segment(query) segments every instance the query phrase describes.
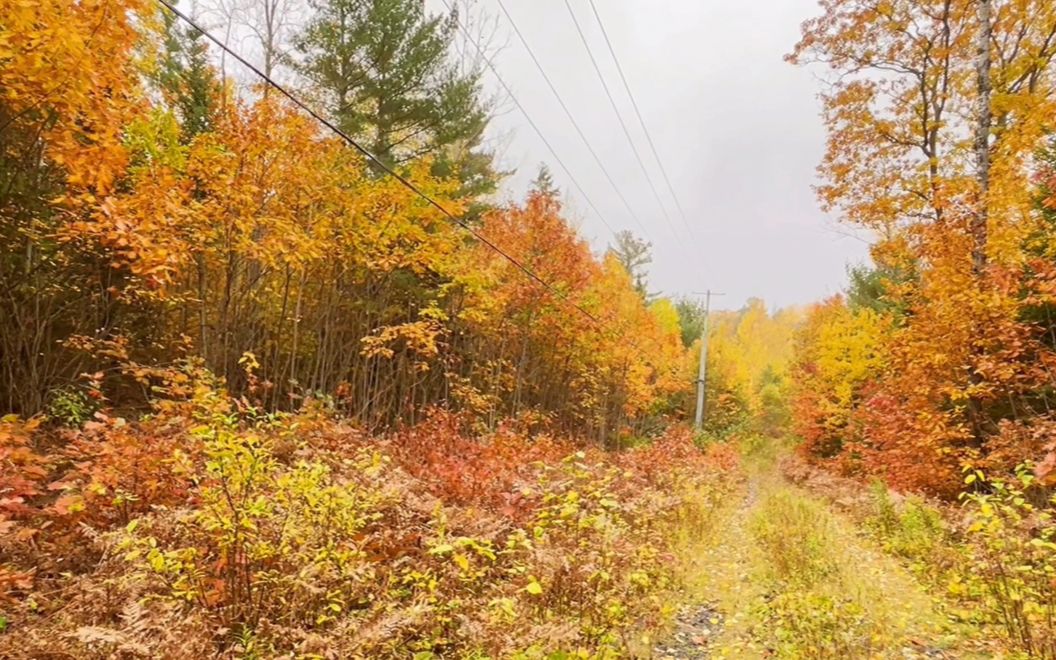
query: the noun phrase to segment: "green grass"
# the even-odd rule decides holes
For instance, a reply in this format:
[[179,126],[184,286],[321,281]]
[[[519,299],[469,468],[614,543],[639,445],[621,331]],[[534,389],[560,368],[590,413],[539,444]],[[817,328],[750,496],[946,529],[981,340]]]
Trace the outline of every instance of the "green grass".
[[748,438],[742,441],[741,481],[737,490],[718,503],[709,500],[706,519],[687,520],[680,531],[679,544],[686,595],[691,602],[711,604],[721,615],[723,626],[711,644],[712,658],[922,658],[933,652],[945,651],[953,657],[986,657],[965,651],[963,632],[947,619],[942,608],[905,564],[937,556],[938,548],[948,547],[938,515],[923,502],[910,500],[894,503],[881,488],[874,489],[873,514],[861,528],[835,511],[823,500],[785,481],[777,467],[787,447],[782,441],[769,438]]
[[927,646],[939,647],[946,644],[943,621],[936,613],[933,601],[899,563],[865,546],[851,525],[818,500],[797,488],[776,483],[762,498],[749,524],[756,553],[755,577],[766,584],[768,597],[755,605],[754,614],[761,639],[782,658],[902,657],[924,639]]

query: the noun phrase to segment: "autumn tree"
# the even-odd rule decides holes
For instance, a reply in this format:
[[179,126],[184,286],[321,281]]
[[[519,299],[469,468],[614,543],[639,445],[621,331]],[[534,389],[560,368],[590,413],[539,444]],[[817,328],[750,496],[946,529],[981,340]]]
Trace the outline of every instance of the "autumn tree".
[[131,14],[140,3],[107,1],[74,4],[60,0],[38,3],[1,2],[0,23],[0,291],[0,404],[5,410],[32,413],[44,406],[49,396],[68,382],[69,374],[84,366],[78,356],[65,350],[61,343],[72,334],[106,335],[116,323],[118,302],[114,293],[123,276],[118,240],[136,225],[111,204],[105,213],[99,204],[121,193],[127,157],[122,128],[141,114],[136,71],[130,59],[138,38]]
[[[858,0],[826,0],[823,15],[804,23],[803,38],[789,57],[795,63],[820,63],[837,75],[823,96],[824,115],[829,128],[828,146],[821,169],[825,182],[818,191],[824,204],[850,221],[872,227],[885,236],[897,225],[925,221],[941,221],[957,211],[956,202],[979,188],[978,131],[981,87],[977,76],[979,19],[976,0],[862,2]],[[987,77],[994,131],[990,148],[993,172],[992,193],[987,198],[992,211],[1023,210],[1022,159],[1045,129],[1046,111],[1052,93],[1051,66],[1056,47],[1052,36],[1056,11],[1048,1],[993,2],[988,55],[991,61]]]
[[797,386],[793,402],[797,432],[803,441],[800,450],[816,458],[831,459],[847,451],[862,438],[854,426],[854,411],[866,394],[869,386],[883,371],[886,360],[886,340],[892,328],[886,318],[869,307],[849,307],[842,297],[835,297],[813,307],[809,312],[806,322],[796,335],[796,350],[791,377]]
[[1046,360],[1036,340],[1046,327],[1027,320],[1028,302],[1044,281],[1024,245],[1040,231],[1030,183],[1033,156],[1052,127],[1056,12],[1051,2],[967,0],[925,2],[834,0],[823,2],[823,15],[807,22],[791,60],[824,65],[833,75],[822,102],[830,140],[820,169],[825,181],[818,191],[823,204],[847,220],[873,229],[879,238],[872,251],[878,270],[853,279],[851,298],[860,319],[864,308],[881,313],[896,330],[882,341],[890,366],[869,379],[868,395],[850,403],[861,443],[856,450],[869,468],[885,475],[898,475],[902,485],[950,494],[956,490],[959,464],[985,464],[1002,468],[1037,451],[1029,430],[1044,420],[1034,403],[1037,391],[1051,386],[1036,364]]
[[[269,412],[295,409],[307,398],[326,397],[331,408],[371,430],[415,422],[433,406],[455,408],[485,427],[495,428],[503,418],[529,416],[613,447],[630,434],[657,429],[689,382],[681,372],[685,356],[672,309],[661,303],[649,307],[614,257],[597,258],[563,215],[560,197],[545,175],[523,203],[496,206],[443,166],[444,154],[406,152],[398,165],[420,193],[370,167],[362,156],[280,95],[222,82],[202,35],[132,0],[71,4],[58,2],[39,12],[15,2],[0,26],[0,164],[0,231],[5,239],[0,256],[0,392],[5,410],[32,415],[56,405],[82,422],[107,400],[130,409],[149,407],[176,363],[213,373],[234,394]],[[415,70],[411,51],[397,57],[419,87],[417,100],[385,110],[428,109],[430,143],[442,151],[454,144],[440,139],[463,130],[426,106],[438,100],[425,95],[451,71],[441,61]],[[395,34],[444,57],[450,25],[425,16],[419,8]],[[483,244],[437,207],[472,220],[492,245]],[[360,25],[357,39],[380,38],[395,26]],[[395,13],[398,3],[378,3],[370,11]],[[535,279],[494,249],[495,244],[540,279]],[[48,49],[51,59],[34,57],[32,44]],[[364,46],[345,55],[379,54]],[[368,2],[353,5],[365,21]],[[369,112],[361,117],[363,131],[371,128]]]
[[[742,309],[730,311],[711,311],[709,319],[708,372],[705,430],[716,433],[727,432],[732,429],[746,429],[750,421],[759,432],[780,433],[786,416],[788,394],[786,384],[793,352],[793,338],[802,320],[802,312],[795,307],[770,312],[762,299],[752,298]],[[690,352],[695,362],[699,357],[699,334]],[[704,311],[694,305],[685,305],[691,310],[690,315]]]

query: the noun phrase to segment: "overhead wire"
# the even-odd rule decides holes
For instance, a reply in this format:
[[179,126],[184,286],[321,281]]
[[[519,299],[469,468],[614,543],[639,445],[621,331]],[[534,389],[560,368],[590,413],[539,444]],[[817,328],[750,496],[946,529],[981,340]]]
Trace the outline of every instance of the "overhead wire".
[[[518,39],[523,46],[561,108],[605,176],[620,200],[642,231],[646,239],[651,239],[651,233],[631,207],[622,191],[606,167],[555,85],[522,31],[503,0],[497,0],[497,4],[509,23]],[[675,229],[662,203],[660,207],[671,230],[675,235],[678,248],[684,254],[686,258],[692,260],[695,256],[686,243],[678,239],[678,233]],[[658,194],[650,180],[654,195]],[[631,143],[633,149],[633,139]],[[610,94],[610,103],[612,98]]]
[[[608,50],[612,58],[624,88],[629,98],[650,149],[655,159],[690,239],[695,239],[695,233],[686,216],[680,200],[676,192],[646,124],[639,106],[620,63],[596,5],[593,0],[588,0],[595,18],[600,28]],[[619,111],[582,28],[569,1],[564,0],[565,5],[604,89],[611,105],[642,169],[658,203],[664,211],[664,216],[672,230],[670,217],[659,199],[659,195]],[[712,279],[710,264],[706,260],[701,262],[709,280]],[[693,258],[693,252],[680,243],[684,252]]]
[[[565,173],[573,185],[608,230],[615,235],[616,231],[608,222],[597,206],[589,196],[539,127],[494,65],[493,58],[488,56],[483,47],[456,15],[455,20],[457,26],[467,40],[474,48],[510,99],[524,116],[529,125],[547,148],[555,160]],[[454,13],[454,9],[448,0],[439,0],[450,11]]]
[[647,235],[651,233],[631,206],[617,183],[587,137],[585,133],[547,73],[503,1],[497,0],[499,6],[520,42],[523,46],[576,132],[597,164],[624,207],[628,213],[643,232]]
[[692,230],[682,205],[660,156],[636,99],[627,79],[594,0],[588,0],[594,16],[601,30],[602,35],[615,65],[624,88],[630,100],[636,116],[652,153],[658,165],[663,178],[683,222],[692,235]]
[[625,329],[621,330],[619,320],[613,312],[603,319],[572,300],[568,296],[500,247],[424,192],[408,179],[394,170],[357,141],[309,106],[286,88],[267,75],[241,55],[175,7],[170,0],[156,0],[156,2],[217,46],[308,115],[332,132],[383,171],[462,228],[484,245],[499,255],[552,296],[584,316],[598,332],[617,335],[641,351],[643,347],[634,333],[628,335]]
[[581,313],[600,329],[600,319],[592,313],[571,299],[528,267],[472,227],[387,164],[330,121],[319,114],[282,85],[277,82],[175,7],[170,0],[156,0],[157,3],[165,8],[216,45],[260,78],[268,85],[314,119],[327,128],[384,172],[396,180],[477,239],[482,244],[501,256],[525,275],[549,292],[553,296]]
[[662,213],[671,230],[677,236],[677,232],[672,224],[671,219],[645,163],[625,122],[598,62],[595,56],[584,31],[577,17],[569,0],[563,1],[581,42],[585,49],[594,70],[633,154]]
[[[514,93],[494,64],[494,58],[487,55],[484,48],[455,14],[455,24],[480,56],[508,96],[520,111],[534,131],[570,178],[573,183],[615,238],[617,232],[605,221],[604,217],[576,181],[568,167],[562,161],[554,148]],[[609,176],[607,170],[601,163],[582,130],[531,48],[528,44],[516,23],[503,4],[502,0],[498,0],[500,7],[537,68],[588,149],[594,156],[605,175]],[[455,9],[449,0],[440,0],[444,7],[454,14]],[[609,180],[619,195],[619,190],[610,175]],[[630,342],[638,348],[642,348],[633,338]],[[624,198],[623,203],[634,216]],[[641,160],[636,151],[640,165]],[[627,129],[624,125],[624,132],[627,133]],[[621,333],[626,338],[626,332]],[[657,194],[654,187],[654,195]]]
[[295,95],[202,27],[167,0],[156,0],[156,2],[220,48],[307,114],[335,134],[362,155],[466,231],[487,247],[501,256],[553,297],[583,315],[599,334],[618,337],[638,350],[644,349],[636,333],[627,333],[626,320],[621,321],[612,309],[603,319],[581,306],[507,252],[474,229],[389,166],[347,134],[302,101]]

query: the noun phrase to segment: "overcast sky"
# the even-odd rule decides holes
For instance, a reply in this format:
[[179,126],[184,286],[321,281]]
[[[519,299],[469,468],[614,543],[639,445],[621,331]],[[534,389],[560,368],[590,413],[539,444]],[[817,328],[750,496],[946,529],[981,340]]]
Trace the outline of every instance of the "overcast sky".
[[[493,62],[526,109],[614,229],[630,229],[654,243],[651,288],[674,296],[710,288],[727,293],[717,306],[736,309],[749,297],[762,297],[772,306],[807,303],[840,291],[846,282],[846,265],[866,260],[866,243],[839,232],[854,232],[820,211],[811,187],[824,145],[815,74],[782,61],[797,40],[801,21],[818,13],[817,0],[594,0],[686,214],[692,236],[670,203],[671,225],[665,220],[612,110],[562,0],[504,0],[509,11],[648,232],[644,232],[629,215],[578,136],[500,10],[497,0],[476,0],[497,21],[499,50]],[[519,111],[509,103],[493,123],[504,165],[518,171],[506,184],[506,194],[520,197],[542,162],[547,162],[585,236],[598,251],[611,242],[613,236],[578,193]],[[671,200],[639,127],[587,0],[570,0],[665,203]],[[489,74],[488,86],[500,89]]]

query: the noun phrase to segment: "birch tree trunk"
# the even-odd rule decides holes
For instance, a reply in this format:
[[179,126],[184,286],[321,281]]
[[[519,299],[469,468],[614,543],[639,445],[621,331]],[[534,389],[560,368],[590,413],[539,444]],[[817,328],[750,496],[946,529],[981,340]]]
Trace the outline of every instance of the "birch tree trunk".
[[987,258],[986,251],[988,239],[988,205],[990,158],[990,136],[992,119],[991,106],[991,68],[990,45],[992,31],[991,10],[991,0],[977,0],[979,27],[977,38],[977,54],[976,69],[978,98],[977,117],[974,146],[979,192],[979,196],[972,226],[973,249],[972,253],[973,269],[976,275],[981,275],[986,266]]

